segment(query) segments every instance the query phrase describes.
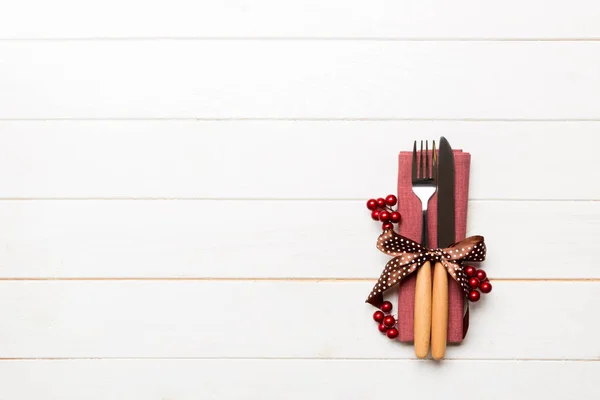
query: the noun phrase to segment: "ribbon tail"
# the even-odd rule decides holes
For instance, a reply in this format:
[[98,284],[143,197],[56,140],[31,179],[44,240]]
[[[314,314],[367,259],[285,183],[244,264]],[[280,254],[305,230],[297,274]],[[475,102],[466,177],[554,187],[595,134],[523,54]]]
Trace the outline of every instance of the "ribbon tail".
[[382,305],[384,301],[383,299],[383,295],[382,293],[378,293],[372,297],[368,298],[365,302],[370,304],[376,307],[377,308],[381,308]]
[[[389,261],[386,266],[365,302],[371,304],[379,309],[383,303],[383,294],[388,290],[398,285],[403,279],[412,273],[425,262],[425,259],[417,261],[418,257],[410,254],[404,254],[406,255],[399,256]],[[404,257],[408,258],[409,261],[405,262]]]
[[455,262],[442,259],[442,264],[445,268],[450,276],[457,282],[462,290],[466,298],[470,290],[468,283],[468,278],[459,264]]
[[469,306],[470,305],[466,304],[466,310],[463,317],[463,339],[465,338],[469,327]]

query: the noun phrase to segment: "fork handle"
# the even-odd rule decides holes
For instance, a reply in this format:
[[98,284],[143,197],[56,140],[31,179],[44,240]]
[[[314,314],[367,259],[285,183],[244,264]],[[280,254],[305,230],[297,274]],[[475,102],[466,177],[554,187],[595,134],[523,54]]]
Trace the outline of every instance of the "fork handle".
[[431,334],[432,296],[432,282],[431,265],[428,260],[417,271],[415,292],[414,315],[414,349],[416,357],[421,359],[426,358],[429,352]]
[[446,350],[448,326],[448,277],[447,272],[441,263],[436,263],[434,269],[432,304],[432,320],[431,343],[431,349],[432,357],[436,360],[440,360],[444,358]]
[[[419,358],[426,358],[429,352],[431,333],[432,293],[432,278],[430,262],[426,262],[417,271],[415,292],[414,315],[414,347],[415,355]],[[428,243],[428,229],[427,206],[422,212],[422,236],[421,243],[423,247],[427,247]]]
[[422,211],[422,231],[421,244],[424,248],[428,246],[428,224],[427,211],[426,209]]

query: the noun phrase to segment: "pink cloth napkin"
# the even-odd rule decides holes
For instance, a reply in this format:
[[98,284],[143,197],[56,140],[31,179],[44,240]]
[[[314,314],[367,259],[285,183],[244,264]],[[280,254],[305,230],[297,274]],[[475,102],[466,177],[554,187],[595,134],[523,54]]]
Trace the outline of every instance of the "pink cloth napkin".
[[[420,200],[412,193],[411,173],[412,163],[412,152],[400,152],[399,157],[398,190],[398,208],[402,216],[402,221],[399,227],[400,234],[418,242],[421,242],[421,229],[422,221]],[[460,150],[454,150],[455,168],[455,217],[456,241],[464,239],[466,235],[467,207],[468,203],[468,190],[471,155]],[[416,274],[411,274],[408,278],[400,282],[398,313],[399,340],[403,342],[412,342],[414,338],[413,324],[414,318],[414,302]],[[448,343],[460,343],[463,339],[463,322],[464,300],[463,294],[459,286],[453,279],[449,278],[449,288]],[[428,234],[430,247],[437,247],[437,194],[429,201],[428,214]]]

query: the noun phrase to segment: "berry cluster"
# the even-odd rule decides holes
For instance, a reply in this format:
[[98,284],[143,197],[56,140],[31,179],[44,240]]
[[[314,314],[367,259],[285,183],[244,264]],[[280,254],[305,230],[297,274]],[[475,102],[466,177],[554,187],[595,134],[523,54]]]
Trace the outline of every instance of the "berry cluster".
[[[378,324],[379,322],[378,328],[381,333],[385,333],[389,339],[393,339],[398,338],[399,332],[396,326],[396,320],[393,316],[389,314],[392,309],[392,303],[386,300],[381,307],[381,311],[377,311],[373,314],[373,318]],[[383,313],[388,313],[387,315]]]
[[469,285],[472,289],[468,297],[471,302],[476,302],[480,299],[480,295],[479,291],[485,294],[490,293],[492,289],[492,286],[488,279],[486,274],[483,269],[476,269],[475,267],[468,265],[470,266],[466,266],[464,271],[469,278]]
[[371,210],[371,216],[373,220],[382,222],[382,229],[385,231],[393,228],[393,224],[395,223],[399,224],[401,220],[401,214],[397,211],[390,208],[396,205],[398,201],[395,195],[390,194],[385,198],[372,199],[368,200],[366,204],[368,209]]

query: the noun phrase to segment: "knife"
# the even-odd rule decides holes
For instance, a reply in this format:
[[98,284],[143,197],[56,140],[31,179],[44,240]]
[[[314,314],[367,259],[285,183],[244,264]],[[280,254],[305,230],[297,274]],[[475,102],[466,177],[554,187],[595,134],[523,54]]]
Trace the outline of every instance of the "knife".
[[[437,212],[437,227],[438,247],[443,248],[455,243],[455,183],[454,158],[451,146],[445,137],[440,138],[438,165]],[[441,263],[436,263],[434,270],[432,302],[432,331],[431,335],[432,357],[438,361],[445,356],[447,340],[448,324],[448,273]]]

